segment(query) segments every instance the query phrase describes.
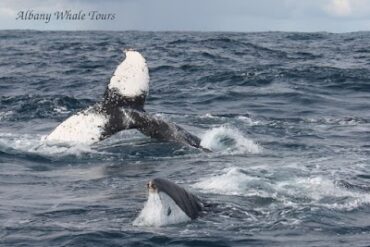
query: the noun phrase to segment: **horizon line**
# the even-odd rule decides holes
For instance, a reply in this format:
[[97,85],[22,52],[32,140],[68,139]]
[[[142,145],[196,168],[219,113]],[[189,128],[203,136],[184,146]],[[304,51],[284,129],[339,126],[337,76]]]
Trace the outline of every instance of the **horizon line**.
[[363,30],[351,31],[337,32],[321,30],[313,31],[306,31],[288,30],[290,31],[284,30],[265,30],[253,31],[223,30],[170,30],[172,29],[166,30],[156,30],[134,29],[119,30],[115,29],[45,29],[23,28],[19,28],[13,29],[15,28],[4,29],[0,28],[0,31],[27,31],[50,32],[87,32],[91,31],[100,32],[169,32],[202,33],[274,33],[272,32],[279,33],[319,33],[336,34],[359,33],[370,32],[370,30]]

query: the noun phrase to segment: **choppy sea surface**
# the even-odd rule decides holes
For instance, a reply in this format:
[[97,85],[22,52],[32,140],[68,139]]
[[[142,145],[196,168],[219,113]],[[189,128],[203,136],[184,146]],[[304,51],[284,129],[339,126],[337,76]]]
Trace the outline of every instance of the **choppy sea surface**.
[[[181,32],[68,32],[0,31],[0,246],[366,246],[370,245],[370,34],[365,32],[342,34],[318,33],[203,33]],[[70,115],[102,99],[102,94],[115,68],[124,58],[122,51],[125,47],[137,49],[147,58],[151,79],[150,94],[146,102],[146,110],[178,124],[202,138],[202,143],[215,151],[210,153],[177,144],[155,141],[134,130],[124,131],[92,147],[84,146],[40,146],[43,137]],[[145,183],[153,177],[164,177],[181,185],[214,206],[201,217],[189,223],[160,227],[139,227],[132,224],[147,199]]]

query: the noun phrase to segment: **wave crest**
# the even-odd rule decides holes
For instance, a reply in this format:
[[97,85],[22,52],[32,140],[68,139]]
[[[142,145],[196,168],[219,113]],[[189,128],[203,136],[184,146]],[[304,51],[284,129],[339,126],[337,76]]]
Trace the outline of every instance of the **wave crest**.
[[280,181],[271,181],[270,179],[261,177],[253,174],[253,171],[249,172],[239,167],[233,167],[223,170],[221,174],[205,178],[194,184],[193,187],[206,192],[225,195],[234,195],[247,197],[251,197],[255,196],[265,198],[271,198],[283,206],[291,206],[295,208],[308,207],[312,208],[317,207],[337,210],[348,211],[354,210],[364,205],[370,204],[370,195],[368,189],[356,190],[342,186],[343,182],[339,182],[331,178],[324,176],[293,177],[284,179]]
[[234,128],[225,126],[220,126],[222,127],[213,128],[204,134],[201,140],[201,146],[217,152],[222,152],[234,154],[253,153],[253,154],[262,152],[262,149],[259,145],[252,140],[246,137],[238,130]]

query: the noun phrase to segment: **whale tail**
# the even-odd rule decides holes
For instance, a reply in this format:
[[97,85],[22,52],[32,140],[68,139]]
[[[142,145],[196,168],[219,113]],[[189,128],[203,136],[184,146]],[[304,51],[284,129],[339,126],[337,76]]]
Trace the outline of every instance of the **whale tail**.
[[136,123],[134,124],[135,128],[145,135],[155,139],[162,140],[173,141],[184,144],[199,148],[201,148],[200,144],[201,140],[196,136],[191,134],[181,127],[173,123],[164,121],[164,120],[158,117],[150,115],[144,112],[137,111],[133,111],[129,113],[131,117],[134,121]]
[[147,64],[144,57],[138,52],[133,50],[125,50],[126,57],[122,63],[118,65],[106,88],[103,101],[71,116],[54,129],[46,138],[47,141],[70,143],[80,143],[91,144],[102,140],[122,130],[135,128],[142,132],[143,134],[153,138],[181,143],[196,147],[200,147],[200,139],[173,123],[168,123],[161,119],[145,113],[144,108],[144,103],[149,91],[149,73]]

